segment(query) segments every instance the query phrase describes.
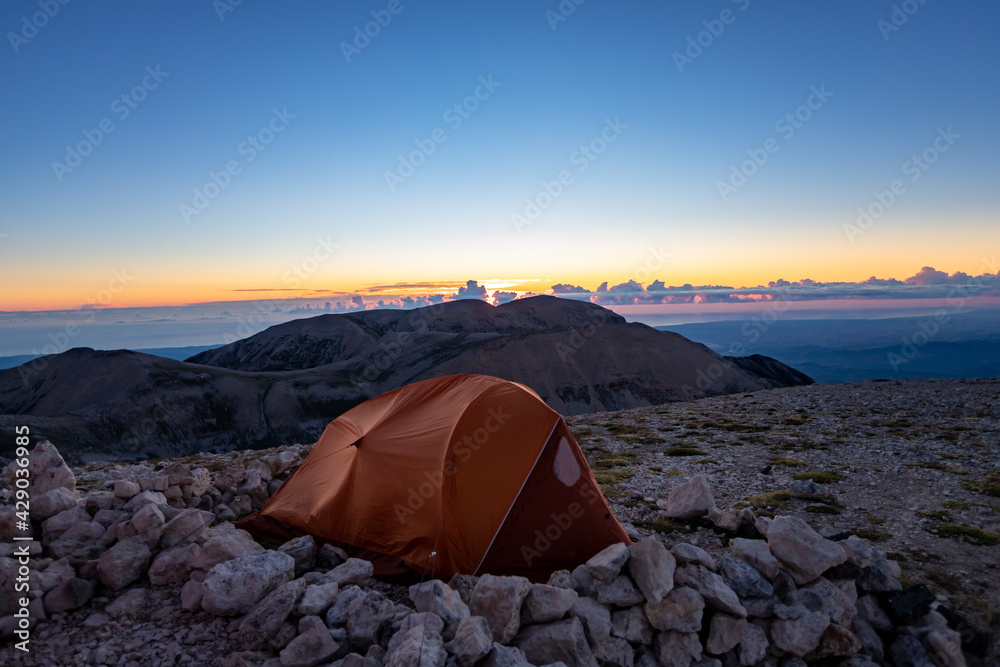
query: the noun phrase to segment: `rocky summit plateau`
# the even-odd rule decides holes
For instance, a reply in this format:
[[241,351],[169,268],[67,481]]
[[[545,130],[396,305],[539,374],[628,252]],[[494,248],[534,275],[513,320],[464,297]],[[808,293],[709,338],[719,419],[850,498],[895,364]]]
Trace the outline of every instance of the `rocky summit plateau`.
[[412,310],[385,309],[312,317],[274,326],[243,340],[192,357],[185,362],[129,351],[102,351],[80,348],[37,359],[0,373],[0,427],[31,426],[32,433],[59,443],[60,451],[72,462],[145,456],[175,456],[210,450],[273,446],[296,441],[314,441],[332,419],[368,398],[419,380],[461,373],[480,373],[527,384],[554,409],[565,415],[654,405],[714,395],[812,383],[809,377],[767,356],[724,357],[681,336],[630,322],[596,304],[538,295],[494,307],[479,300],[459,300]]
[[200,453],[181,458],[69,466],[51,441],[37,444],[32,454],[32,525],[19,530],[12,505],[12,467],[2,475],[0,586],[6,592],[18,575],[12,536],[28,534],[31,572],[32,653],[15,652],[10,595],[2,596],[0,664],[161,666],[165,665],[394,667],[666,666],[853,666],[998,665],[1000,513],[1000,381],[905,381],[783,388],[573,417],[569,421],[607,498],[634,543],[614,545],[541,583],[515,577],[461,575],[404,586],[375,580],[371,564],[305,536],[280,545],[259,543],[232,523],[263,505],[308,453],[310,444],[289,444],[271,449]]

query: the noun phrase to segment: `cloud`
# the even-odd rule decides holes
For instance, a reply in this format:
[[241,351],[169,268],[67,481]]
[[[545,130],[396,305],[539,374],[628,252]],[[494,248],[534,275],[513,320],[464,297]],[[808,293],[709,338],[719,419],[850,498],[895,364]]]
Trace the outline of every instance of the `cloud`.
[[515,292],[503,292],[498,290],[493,293],[491,297],[494,305],[500,305],[514,300],[518,298],[518,294]]
[[925,286],[928,285],[940,285],[949,283],[949,275],[945,272],[936,270],[930,266],[925,266],[913,276],[904,281],[909,284]]
[[576,286],[563,284],[553,285],[550,293],[566,298],[588,299],[595,304],[606,305],[676,304],[697,303],[732,303],[781,300],[800,301],[842,299],[898,299],[943,298],[951,296],[1000,296],[1000,277],[994,274],[985,273],[979,276],[970,276],[963,272],[948,274],[930,267],[924,267],[915,275],[903,281],[892,278],[881,279],[874,276],[860,282],[821,282],[807,278],[797,281],[791,281],[780,278],[761,286],[736,288],[722,285],[694,285],[668,286],[661,280],[655,280],[645,286],[633,280],[609,287],[609,282],[603,282],[592,292]]
[[488,296],[486,287],[478,284],[478,281],[474,280],[468,280],[465,287],[460,287],[457,293],[453,298],[457,300],[464,299],[475,299],[486,300]]

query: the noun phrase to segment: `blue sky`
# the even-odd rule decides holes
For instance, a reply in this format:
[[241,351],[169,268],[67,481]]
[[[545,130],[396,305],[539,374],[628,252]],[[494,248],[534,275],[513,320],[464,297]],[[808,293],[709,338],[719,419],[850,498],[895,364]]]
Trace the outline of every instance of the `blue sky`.
[[[542,291],[559,282],[586,286],[624,282],[656,246],[669,248],[671,258],[653,277],[670,283],[753,285],[780,278],[854,282],[873,275],[903,279],[927,265],[976,275],[999,241],[997,176],[1000,42],[994,38],[1000,6],[980,2],[929,0],[886,38],[878,22],[892,19],[893,2],[585,2],[552,28],[559,2],[461,3],[454,6],[399,0],[400,11],[348,63],[341,48],[389,2],[242,3],[219,15],[220,2],[66,3],[27,41],[15,37],[41,8],[38,2],[7,1],[0,10],[4,149],[0,158],[0,310],[71,308],[103,290],[117,269],[137,276],[113,305],[150,306],[243,298],[235,290],[288,288],[287,271],[313,256],[324,238],[338,247],[295,288],[341,293],[383,283],[479,281],[520,291]],[[779,149],[725,202],[717,185],[771,137]],[[392,191],[384,175],[440,127],[448,138]],[[61,181],[52,165],[108,118],[115,128]],[[240,169],[204,210],[186,219],[179,209],[232,160]],[[872,226],[853,236],[845,229],[896,179],[907,189]],[[904,175],[904,162],[932,146],[945,127],[959,137],[916,182]],[[520,232],[512,222],[564,170],[573,178],[558,197]],[[833,92],[789,138],[777,131],[775,122],[807,102],[814,86]],[[726,11],[730,21],[681,72],[674,58]],[[444,114],[475,92],[482,77],[500,84],[455,128]],[[609,118],[625,128],[580,172],[577,150],[599,137]],[[271,123],[276,108],[284,117],[282,130],[249,163],[240,146]],[[123,119],[114,101],[149,79],[147,67],[167,73]]]

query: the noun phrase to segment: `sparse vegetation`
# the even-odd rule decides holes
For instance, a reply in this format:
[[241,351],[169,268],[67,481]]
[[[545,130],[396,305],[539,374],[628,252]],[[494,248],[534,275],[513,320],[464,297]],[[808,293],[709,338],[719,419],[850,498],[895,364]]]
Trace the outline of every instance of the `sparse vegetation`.
[[669,534],[677,532],[684,532],[688,529],[685,524],[668,519],[656,519],[648,521],[644,520],[634,521],[633,523],[637,528],[641,528],[663,534]]
[[789,508],[789,502],[791,499],[791,491],[783,490],[752,496],[747,499],[748,504],[756,508],[773,508],[785,510]]
[[906,463],[906,467],[930,469],[939,470],[962,476],[970,474],[964,470],[949,467],[939,462],[933,461],[919,461],[921,462]]
[[927,531],[941,538],[948,538],[959,539],[972,544],[983,546],[991,546],[1000,545],[1000,534],[995,533],[971,526],[961,524],[947,523],[935,523],[924,527]]
[[847,478],[842,473],[831,471],[811,471],[794,474],[792,479],[799,480],[810,480],[820,484],[828,484],[840,482]]
[[977,493],[993,497],[1000,498],[1000,473],[991,473],[987,480],[961,480],[960,485],[965,489]]
[[805,509],[807,512],[821,514],[839,515],[843,512],[839,506],[820,503],[808,505]]
[[594,470],[594,477],[598,484],[602,486],[615,484],[623,480],[630,478],[634,476],[634,472],[626,469],[611,469],[609,470]]
[[708,451],[689,446],[675,446],[664,450],[664,454],[668,456],[677,457],[702,456],[709,454]]
[[869,512],[866,516],[868,522],[873,525],[882,525],[886,523],[886,520],[874,514]]
[[951,514],[944,510],[918,510],[915,515],[921,518],[933,519],[937,521],[943,521],[947,522],[952,520]]

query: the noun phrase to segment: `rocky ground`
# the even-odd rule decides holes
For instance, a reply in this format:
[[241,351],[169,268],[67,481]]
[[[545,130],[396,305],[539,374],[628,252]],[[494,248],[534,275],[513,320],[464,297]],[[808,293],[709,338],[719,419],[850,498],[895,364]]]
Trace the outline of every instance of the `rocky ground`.
[[307,446],[68,469],[52,445],[40,444],[32,457],[34,542],[17,544],[9,473],[0,506],[0,634],[9,637],[15,628],[16,547],[30,543],[31,615],[36,618],[29,655],[16,650],[13,637],[0,646],[0,663],[34,665],[338,665],[345,667],[392,665],[644,665],[868,665],[997,665],[997,564],[1000,559],[1000,382],[885,382],[783,389],[569,419],[612,506],[638,543],[610,548],[573,572],[556,573],[546,586],[511,577],[460,578],[408,588],[371,581],[371,565],[305,539],[267,550],[230,523],[261,505],[308,452]]
[[[710,530],[662,521],[653,501],[678,480],[700,473],[708,478],[720,506],[752,507],[757,515],[775,513],[800,517],[826,534],[851,531],[877,544],[902,566],[904,579],[926,583],[987,623],[1000,622],[1000,381],[928,381],[918,380],[808,386],[705,399],[693,402],[568,418],[619,518],[713,549],[720,539]],[[792,487],[797,478],[820,481],[825,502],[797,498]]]

